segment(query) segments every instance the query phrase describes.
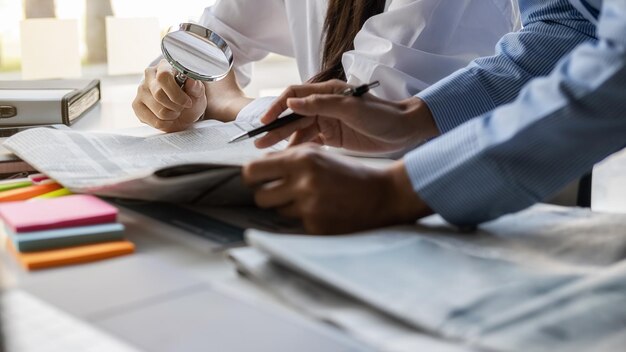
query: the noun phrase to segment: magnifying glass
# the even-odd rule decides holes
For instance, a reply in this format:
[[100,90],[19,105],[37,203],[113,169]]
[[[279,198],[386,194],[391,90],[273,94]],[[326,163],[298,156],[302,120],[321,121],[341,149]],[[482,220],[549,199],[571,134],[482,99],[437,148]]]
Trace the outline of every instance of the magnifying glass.
[[183,87],[187,78],[204,81],[216,81],[225,77],[231,69],[233,62],[233,57],[232,52],[228,45],[219,35],[204,27],[193,23],[182,23],[176,31],[171,32],[164,36],[161,43],[161,49],[165,58],[177,72],[175,78],[180,87]]

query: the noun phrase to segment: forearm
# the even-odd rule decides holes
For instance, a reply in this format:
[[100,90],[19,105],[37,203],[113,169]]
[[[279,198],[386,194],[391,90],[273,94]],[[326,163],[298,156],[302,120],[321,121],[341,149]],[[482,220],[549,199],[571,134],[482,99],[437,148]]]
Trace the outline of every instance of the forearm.
[[488,112],[499,106],[512,102],[527,83],[534,78],[548,75],[559,61],[564,56],[582,42],[594,40],[595,27],[570,5],[564,5],[556,1],[543,4],[530,0],[522,9],[525,27],[521,30],[504,36],[497,46],[495,55],[474,60],[470,65],[445,78],[417,95],[429,106],[440,131],[444,133],[475,117]]
[[547,78],[535,80],[524,89],[516,101],[469,122],[407,155],[405,161],[415,191],[426,203],[452,223],[470,225],[490,220],[504,214],[520,210],[556,192],[569,182],[591,169],[592,165],[625,146],[626,120],[623,114],[626,109],[625,92],[626,80],[626,44],[617,30],[614,37],[608,37],[597,45],[585,44],[580,47]]

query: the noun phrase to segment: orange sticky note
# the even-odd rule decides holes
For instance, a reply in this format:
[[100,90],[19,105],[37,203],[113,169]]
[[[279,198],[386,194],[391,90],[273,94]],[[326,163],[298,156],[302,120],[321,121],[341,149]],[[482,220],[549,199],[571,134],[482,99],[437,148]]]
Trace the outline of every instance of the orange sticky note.
[[90,245],[85,245],[60,249],[23,253],[16,251],[11,241],[7,240],[7,247],[25,269],[30,270],[34,270],[74,264],[85,263],[119,256],[133,253],[135,249],[134,244],[127,240],[108,242]]
[[57,183],[48,183],[44,184],[40,184],[22,188],[12,190],[0,193],[0,202],[17,201],[25,200],[41,195],[42,195],[59,189],[63,187]]

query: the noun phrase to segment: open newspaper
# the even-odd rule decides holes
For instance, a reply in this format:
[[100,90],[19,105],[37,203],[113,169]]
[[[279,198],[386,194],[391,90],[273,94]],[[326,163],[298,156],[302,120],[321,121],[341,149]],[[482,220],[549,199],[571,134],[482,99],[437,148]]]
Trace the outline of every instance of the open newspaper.
[[[339,325],[361,329],[375,323],[387,325],[382,318],[371,314],[334,315],[329,312],[345,309],[354,312],[354,304],[340,296],[309,289],[283,270],[269,267],[263,258],[267,257],[307,279],[330,288],[359,301],[414,328],[416,334],[427,332],[490,350],[505,351],[610,351],[623,349],[626,336],[626,215],[592,213],[588,210],[540,205],[520,213],[483,225],[477,233],[461,234],[437,219],[414,226],[398,227],[339,237],[286,236],[251,230],[247,231],[247,241],[262,254],[234,252],[233,257],[243,272],[269,282],[266,286],[290,302],[306,307],[310,304],[327,308],[328,313],[323,318]],[[409,342],[406,330],[388,327],[380,330]]]
[[[264,155],[269,151],[256,149],[251,140],[231,144],[227,143],[231,137],[254,127],[245,123],[224,123],[214,122],[181,132],[141,137],[127,135],[38,128],[24,131],[13,136],[4,142],[4,146],[38,170],[46,174],[74,192],[91,193],[103,196],[149,200],[214,204],[246,204],[252,202],[251,194],[241,183],[240,170],[243,163]],[[278,144],[273,150],[283,149],[285,144]]]

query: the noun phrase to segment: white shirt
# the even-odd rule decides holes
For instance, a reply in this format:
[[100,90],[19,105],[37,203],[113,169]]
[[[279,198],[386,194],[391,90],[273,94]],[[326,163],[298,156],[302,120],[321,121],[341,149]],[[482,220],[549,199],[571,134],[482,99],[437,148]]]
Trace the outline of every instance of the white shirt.
[[[354,50],[344,53],[343,64],[348,83],[356,85],[376,80],[382,85],[373,92],[380,97],[393,100],[403,99],[415,94],[467,64],[477,57],[492,55],[497,42],[504,34],[519,29],[519,14],[515,0],[387,0],[384,12],[369,19],[354,39]],[[271,52],[295,58],[303,83],[320,71],[323,35],[323,25],[327,9],[327,0],[218,0],[214,6],[205,9],[200,23],[221,35],[230,45],[234,56],[234,68],[239,83],[244,87],[250,80],[249,64],[262,59]],[[258,115],[266,109],[271,99],[258,99],[242,110],[238,117]]]

